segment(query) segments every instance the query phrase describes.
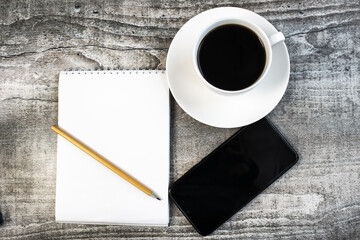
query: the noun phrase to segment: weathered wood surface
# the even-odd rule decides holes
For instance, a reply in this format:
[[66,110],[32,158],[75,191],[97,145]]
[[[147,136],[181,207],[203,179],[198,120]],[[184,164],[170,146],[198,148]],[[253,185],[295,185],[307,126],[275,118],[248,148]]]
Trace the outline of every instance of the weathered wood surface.
[[[170,212],[171,218],[169,227],[141,227],[59,224],[54,222],[56,163],[56,137],[49,127],[57,121],[57,92],[59,71],[67,69],[106,69],[110,68],[131,69],[164,69],[167,51],[171,41],[177,31],[188,19],[205,10],[220,6],[234,6],[250,9],[266,18],[285,34],[291,60],[291,74],[289,86],[283,99],[269,116],[300,153],[300,161],[293,169],[207,238],[221,239],[228,238],[255,239],[360,239],[360,233],[360,13],[359,1],[340,0],[304,1],[287,0],[211,1],[54,1],[22,1],[0,1],[0,205],[6,223],[0,227],[0,239],[68,239],[81,238],[112,239],[129,237],[137,239],[154,238],[184,238],[193,239],[199,236],[172,203]],[[175,180],[236,130],[212,128],[193,120],[172,99],[171,124],[171,182]]]

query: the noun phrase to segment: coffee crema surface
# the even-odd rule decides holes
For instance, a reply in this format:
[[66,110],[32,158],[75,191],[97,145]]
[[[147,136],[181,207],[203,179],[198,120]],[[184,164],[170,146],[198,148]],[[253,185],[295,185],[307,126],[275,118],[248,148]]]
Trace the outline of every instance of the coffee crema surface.
[[265,67],[266,59],[266,53],[262,42],[255,32],[244,26],[235,24],[226,24],[218,27],[209,32],[202,40],[199,46],[197,55],[198,59],[198,66],[201,73],[205,80],[215,87],[223,90],[234,91],[245,89],[255,83],[261,75]]

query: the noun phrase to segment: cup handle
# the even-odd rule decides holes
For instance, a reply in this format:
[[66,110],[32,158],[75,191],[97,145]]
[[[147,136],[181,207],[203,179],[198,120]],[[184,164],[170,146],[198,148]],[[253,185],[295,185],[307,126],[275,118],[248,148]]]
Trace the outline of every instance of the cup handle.
[[280,42],[285,40],[285,38],[282,32],[278,32],[274,34],[269,37],[269,39],[271,46],[272,46]]

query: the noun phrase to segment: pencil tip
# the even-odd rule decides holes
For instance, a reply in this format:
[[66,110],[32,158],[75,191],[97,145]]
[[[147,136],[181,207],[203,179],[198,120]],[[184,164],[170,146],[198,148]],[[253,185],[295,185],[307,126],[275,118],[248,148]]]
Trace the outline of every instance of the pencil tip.
[[149,195],[149,196],[154,198],[160,201],[162,200],[154,193],[152,191]]

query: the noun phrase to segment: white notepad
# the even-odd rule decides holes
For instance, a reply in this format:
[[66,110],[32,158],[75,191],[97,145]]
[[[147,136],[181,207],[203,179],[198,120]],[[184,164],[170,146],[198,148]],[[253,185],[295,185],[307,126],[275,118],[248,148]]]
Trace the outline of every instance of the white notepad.
[[169,219],[168,193],[169,175],[169,93],[165,73],[158,71],[71,71],[60,73],[59,86],[59,117],[58,126],[120,168],[155,192],[163,200],[159,201],[147,195],[95,160],[66,140],[59,136],[58,141],[56,195],[56,221],[61,222],[108,224],[139,225],[168,225]]

